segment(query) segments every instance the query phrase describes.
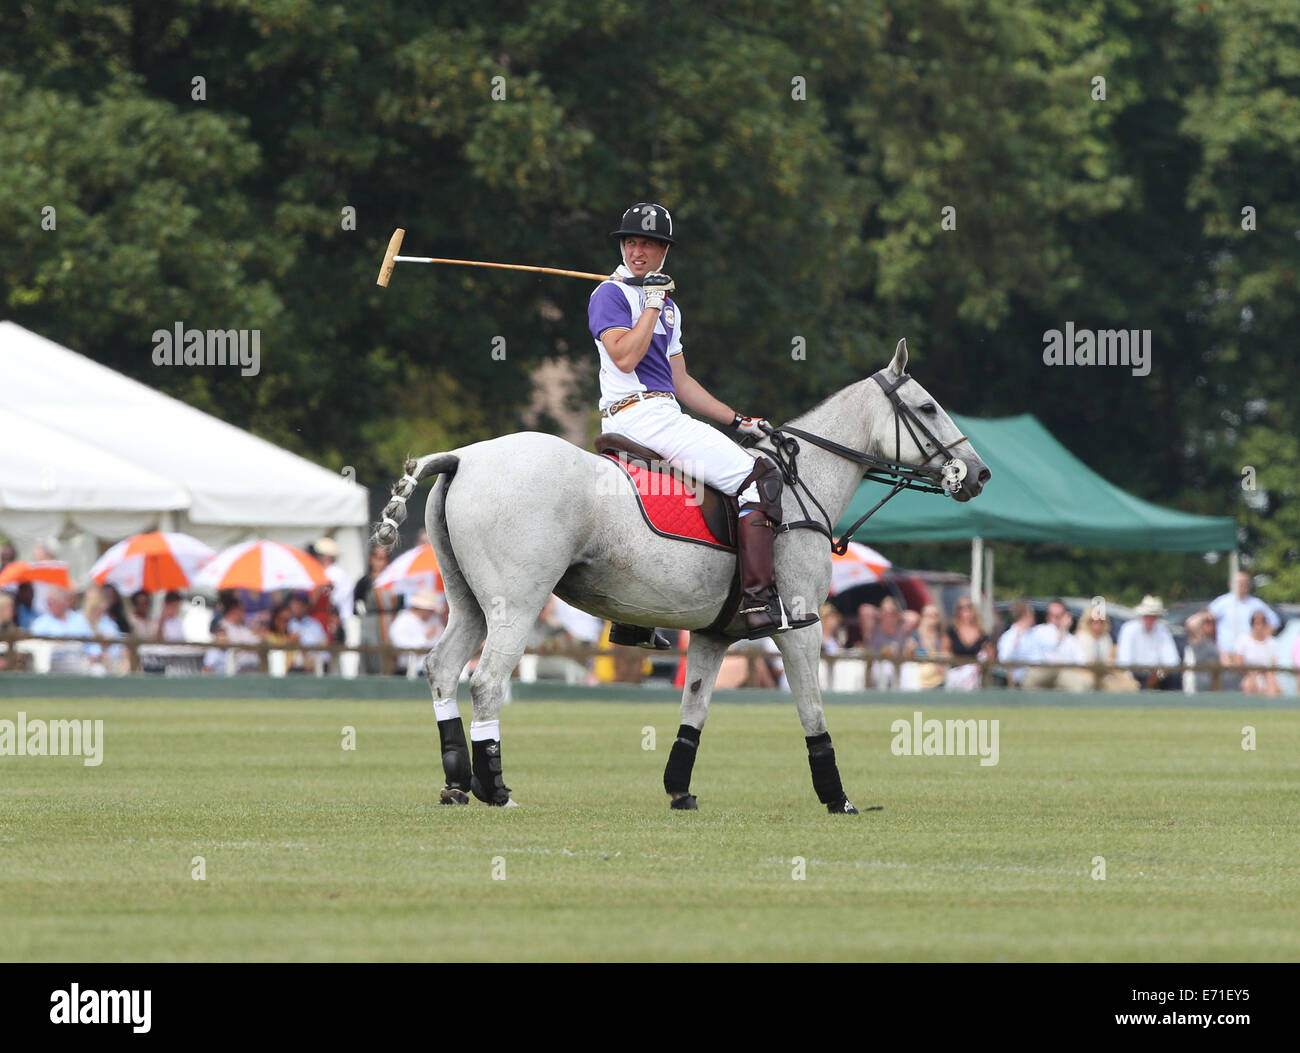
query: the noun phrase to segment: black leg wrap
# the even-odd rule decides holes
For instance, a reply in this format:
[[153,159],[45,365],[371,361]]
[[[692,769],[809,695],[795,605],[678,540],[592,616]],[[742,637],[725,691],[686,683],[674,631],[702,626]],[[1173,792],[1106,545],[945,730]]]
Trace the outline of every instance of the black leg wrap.
[[[825,732],[820,735],[806,737],[809,756],[809,762],[814,788],[820,802],[828,806],[841,806],[847,802],[836,763],[834,750],[829,732]],[[842,806],[831,810],[843,811]]]
[[473,774],[471,780],[471,792],[480,800],[491,805],[504,806],[509,800],[510,788],[505,786],[502,774],[501,747],[499,740],[480,740],[472,743],[473,759]]
[[683,724],[679,728],[677,737],[672,746],[664,774],[664,788],[670,794],[677,793],[688,794],[700,736],[700,730]]
[[461,717],[456,717],[438,722],[443,764],[447,788],[455,790],[466,791],[470,789],[472,772],[470,754]]

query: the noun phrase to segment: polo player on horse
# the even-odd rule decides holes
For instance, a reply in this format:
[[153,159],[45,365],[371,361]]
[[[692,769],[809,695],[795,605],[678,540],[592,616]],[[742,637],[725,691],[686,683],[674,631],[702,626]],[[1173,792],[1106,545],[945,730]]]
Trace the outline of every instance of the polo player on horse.
[[[619,228],[609,235],[620,240],[622,262],[612,276],[596,288],[589,300],[589,326],[600,361],[602,433],[616,433],[657,452],[662,459],[700,481],[739,498],[738,539],[742,594],[739,612],[745,617],[748,638],[757,639],[814,623],[817,617],[788,618],[773,581],[773,546],[776,528],[781,524],[782,475],[770,459],[752,456],[718,430],[684,413],[682,406],[748,436],[762,438],[765,420],[740,414],[713,396],[687,372],[683,351],[681,310],[668,294],[676,290],[674,282],[662,269],[669,247],[674,244],[672,215],[660,204],[641,202],[626,210]],[[615,623],[611,628],[610,642],[667,650],[672,646],[656,629]],[[638,287],[622,280],[634,277],[643,281]]]

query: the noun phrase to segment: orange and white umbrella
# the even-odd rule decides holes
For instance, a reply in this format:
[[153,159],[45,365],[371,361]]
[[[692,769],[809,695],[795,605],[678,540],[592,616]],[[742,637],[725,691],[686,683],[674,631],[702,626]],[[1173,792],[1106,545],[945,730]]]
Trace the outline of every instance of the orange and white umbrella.
[[68,564],[64,561],[13,561],[6,565],[0,573],[0,587],[20,585],[26,583],[51,585],[69,589],[73,587],[68,570]]
[[434,552],[430,544],[425,543],[408,550],[396,559],[375,579],[374,588],[388,590],[396,594],[411,596],[419,592],[443,592],[443,583]]
[[214,550],[204,543],[186,534],[154,531],[131,537],[111,547],[91,569],[91,579],[99,585],[111,583],[121,591],[131,593],[141,589],[151,592],[187,589],[198,571],[215,556]]
[[869,546],[856,542],[849,542],[846,552],[842,555],[832,554],[832,561],[830,595],[836,595],[856,586],[878,582],[892,565],[888,559]]
[[307,590],[330,584],[323,567],[317,560],[298,548],[266,540],[258,540],[238,544],[221,552],[200,570],[194,580],[194,584],[220,590],[241,588],[258,592],[264,592],[282,589]]

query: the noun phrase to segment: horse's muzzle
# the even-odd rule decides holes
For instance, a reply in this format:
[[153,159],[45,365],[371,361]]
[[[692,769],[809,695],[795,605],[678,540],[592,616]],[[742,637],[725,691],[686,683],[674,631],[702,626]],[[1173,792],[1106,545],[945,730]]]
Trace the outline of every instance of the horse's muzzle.
[[987,465],[977,458],[970,458],[965,461],[967,470],[959,488],[953,493],[953,497],[960,502],[966,502],[979,495],[991,477],[991,473]]

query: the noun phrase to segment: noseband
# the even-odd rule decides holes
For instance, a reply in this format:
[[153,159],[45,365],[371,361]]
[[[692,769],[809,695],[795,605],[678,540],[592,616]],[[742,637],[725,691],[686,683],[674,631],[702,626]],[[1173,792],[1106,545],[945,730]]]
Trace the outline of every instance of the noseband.
[[[778,532],[802,528],[814,529],[826,535],[834,553],[843,555],[856,530],[882,506],[904,489],[952,495],[958,492],[967,473],[967,464],[958,458],[949,457],[940,464],[932,466],[931,462],[950,453],[952,448],[968,439],[963,435],[948,444],[941,443],[913,409],[902,401],[898,391],[912,377],[905,373],[891,383],[881,371],[871,375],[894,407],[895,434],[895,455],[893,460],[876,457],[791,426],[770,429],[767,433],[774,449],[758,448],[773,457],[782,472],[785,483],[790,486],[806,518],[779,526]],[[797,472],[798,442],[789,436],[797,436],[845,459],[866,466],[864,478],[892,486],[891,491],[869,511],[854,523],[837,543],[832,535],[833,525],[821,504],[800,479]],[[904,427],[925,458],[918,466],[901,463],[901,434]],[[808,510],[800,493],[801,488],[827,523],[808,517]]]

